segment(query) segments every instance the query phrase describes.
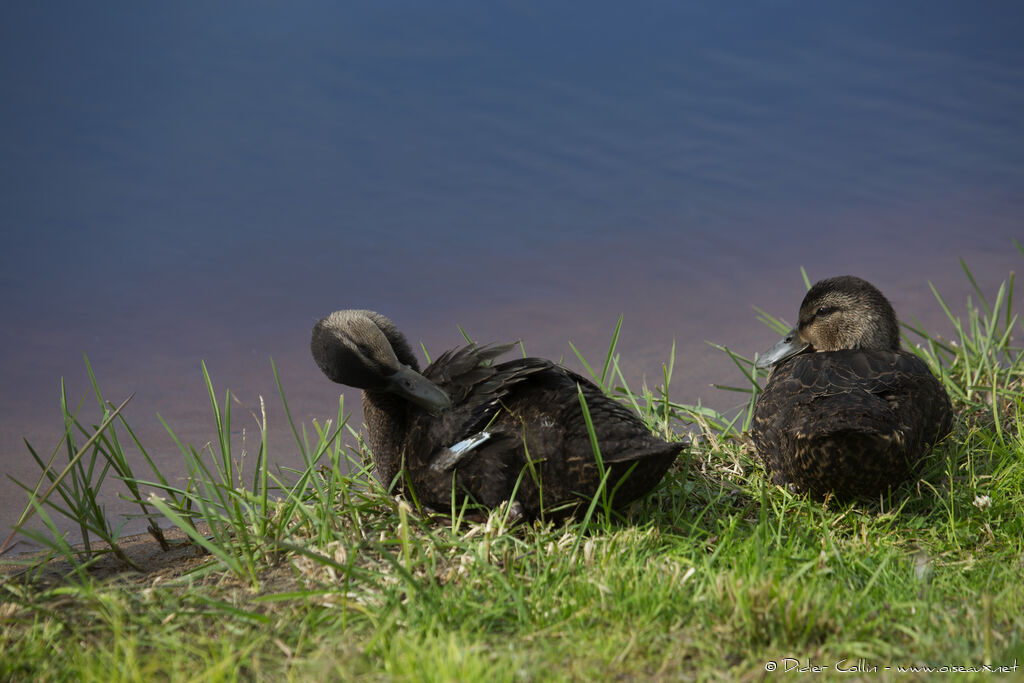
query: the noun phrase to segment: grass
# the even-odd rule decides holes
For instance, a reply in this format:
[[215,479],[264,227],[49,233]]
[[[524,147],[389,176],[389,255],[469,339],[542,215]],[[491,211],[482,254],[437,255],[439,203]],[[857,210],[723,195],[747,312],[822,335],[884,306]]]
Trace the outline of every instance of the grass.
[[898,667],[1012,666],[1024,658],[1024,365],[1011,336],[1022,328],[1012,310],[1013,277],[990,299],[977,288],[962,318],[935,292],[955,331],[949,340],[928,333],[916,322],[906,327],[906,346],[922,356],[947,387],[958,411],[954,431],[929,457],[924,476],[877,505],[817,503],[769,484],[742,436],[760,380],[750,360],[725,348],[747,383],[734,388],[743,404],[729,415],[671,399],[674,349],[665,365],[660,387],[629,388],[616,349],[618,326],[600,370],[583,363],[603,387],[639,412],[654,431],[670,436],[692,429],[695,443],[654,492],[622,517],[596,500],[576,523],[509,526],[507,506],[494,511],[484,523],[468,522],[459,509],[441,519],[387,495],[363,467],[363,453],[339,403],[337,415],[323,425],[291,426],[304,467],[289,471],[271,468],[265,459],[266,420],[252,415],[260,443],[255,455],[238,452],[229,438],[233,403],[229,392],[220,399],[205,374],[217,431],[209,449],[180,445],[191,476],[185,487],[169,486],[142,451],[147,476],[133,474],[121,443],[132,438],[129,427],[93,383],[105,420],[87,427],[64,400],[67,468],[48,463],[38,486],[29,486],[27,514],[68,516],[96,538],[117,544],[117,529],[94,503],[100,486],[118,485],[147,518],[173,524],[208,553],[175,575],[127,572],[117,579],[97,579],[88,567],[102,551],[99,544],[73,549],[59,537],[38,536],[72,569],[59,581],[47,580],[32,566],[0,583],[0,678],[19,680],[398,680],[751,679],[798,666],[899,676]]

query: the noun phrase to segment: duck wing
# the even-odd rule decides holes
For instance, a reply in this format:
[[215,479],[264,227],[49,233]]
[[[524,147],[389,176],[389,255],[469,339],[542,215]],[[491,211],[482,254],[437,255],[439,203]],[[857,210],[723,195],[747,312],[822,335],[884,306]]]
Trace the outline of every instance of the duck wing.
[[[453,451],[466,453],[486,442],[488,438],[479,436],[503,406],[519,414],[522,423],[541,423],[548,420],[560,426],[562,432],[574,425],[575,438],[588,439],[577,389],[583,394],[599,444],[608,444],[609,448],[601,453],[605,462],[629,462],[671,451],[677,453],[686,443],[669,444],[653,436],[643,421],[631,410],[608,396],[590,380],[547,359],[526,357],[495,365],[483,364],[513,348],[514,344],[465,347],[443,354],[423,374],[442,387],[452,399],[454,408],[448,413],[461,419],[443,419],[446,439]],[[531,381],[529,394],[515,391],[526,381]],[[491,430],[491,437],[497,436],[497,431]]]
[[509,497],[518,486],[517,499],[531,518],[553,505],[593,493],[601,478],[592,450],[579,400],[578,386],[585,398],[605,464],[612,469],[609,487],[619,486],[615,499],[624,503],[643,495],[658,482],[686,443],[668,443],[654,436],[638,416],[606,395],[589,380],[544,358],[520,358],[498,364],[485,363],[509,349],[511,345],[480,347],[465,347],[442,355],[423,373],[451,396],[453,407],[431,418],[416,421],[406,452],[414,455],[408,470],[413,488],[432,504],[443,507],[450,503],[453,487],[468,493],[479,503],[491,508]]
[[823,495],[827,490],[846,495],[871,495],[909,476],[914,466],[927,449],[950,430],[952,414],[947,394],[923,361],[908,352],[883,350],[847,350],[800,355],[774,370],[755,407],[751,435],[760,456],[778,484],[788,483]]
[[486,506],[493,507],[506,499],[522,468],[522,436],[512,428],[506,419],[498,420],[506,403],[513,401],[514,389],[538,374],[556,367],[550,361],[536,358],[519,359],[495,365],[492,360],[514,348],[515,344],[491,344],[482,346],[470,345],[443,353],[423,371],[423,375],[444,390],[452,400],[452,407],[437,415],[417,411],[410,423],[403,447],[407,457],[407,476],[412,487],[427,504],[443,510],[450,502],[457,471],[458,488]]
[[423,375],[443,389],[452,400],[452,408],[432,424],[441,429],[432,435],[440,441],[450,440],[452,444],[472,436],[487,424],[499,408],[501,403],[517,385],[534,375],[554,367],[550,361],[537,358],[525,358],[494,365],[493,360],[514,348],[516,344],[490,344],[479,346],[474,344],[445,352],[424,370]]
[[[687,438],[676,442],[667,442],[654,435],[644,421],[634,412],[618,401],[608,396],[592,381],[568,369],[559,367],[566,376],[580,388],[593,424],[598,442],[601,446],[602,460],[607,463],[629,463],[649,457],[675,456],[690,443]],[[565,421],[580,421],[581,437],[590,438],[584,426],[579,399],[574,395],[567,405],[565,411]]]
[[921,434],[925,441],[935,441],[950,430],[951,410],[946,392],[921,359],[906,351],[872,350],[844,350],[799,356],[780,368],[769,381],[755,414],[755,419],[779,427],[786,424],[799,432],[854,428],[864,431],[873,429],[884,431],[913,429]]

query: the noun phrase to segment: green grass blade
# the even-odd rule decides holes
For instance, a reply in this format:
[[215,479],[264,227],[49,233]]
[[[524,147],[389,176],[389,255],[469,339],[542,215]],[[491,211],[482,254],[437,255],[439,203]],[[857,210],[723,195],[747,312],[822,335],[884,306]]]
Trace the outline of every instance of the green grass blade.
[[600,377],[600,385],[606,394],[609,392],[608,379],[608,371],[615,353],[623,321],[623,315],[620,313],[606,356]]
[[93,435],[76,453],[72,459],[52,482],[43,494],[37,496],[38,486],[33,492],[33,498],[38,502],[26,507],[11,533],[0,547],[1,555],[9,546],[14,537],[24,524],[31,518],[38,506],[44,504],[55,489],[74,467],[84,454],[102,434],[105,429],[115,420],[122,410],[134,396],[134,392],[110,413],[104,419]]

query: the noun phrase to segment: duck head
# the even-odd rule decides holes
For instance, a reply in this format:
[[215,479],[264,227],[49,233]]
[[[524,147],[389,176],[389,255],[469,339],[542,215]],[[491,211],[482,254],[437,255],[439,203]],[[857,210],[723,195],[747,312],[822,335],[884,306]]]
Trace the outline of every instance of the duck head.
[[852,276],[842,276],[819,281],[809,290],[801,303],[797,325],[780,341],[761,355],[755,365],[759,368],[769,368],[798,353],[847,349],[887,349],[896,350],[900,348],[899,333],[895,313],[890,303],[879,290],[865,280]]
[[388,318],[376,312],[364,310],[345,310],[335,312],[320,320],[312,327],[311,352],[319,368],[331,381],[373,392],[393,393],[432,412],[438,412],[451,406],[451,400],[445,392],[418,372],[418,366],[405,338]]

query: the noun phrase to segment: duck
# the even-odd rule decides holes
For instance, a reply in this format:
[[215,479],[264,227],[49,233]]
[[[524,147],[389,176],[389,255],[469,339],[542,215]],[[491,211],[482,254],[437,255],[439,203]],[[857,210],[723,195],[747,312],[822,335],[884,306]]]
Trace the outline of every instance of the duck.
[[808,290],[800,305],[797,325],[754,362],[757,368],[770,370],[766,384],[755,401],[750,432],[755,450],[774,483],[817,498],[881,500],[889,492],[916,475],[924,455],[951,430],[952,410],[947,392],[921,358],[901,348],[896,315],[890,302],[872,283],[850,275],[820,280]]
[[[338,310],[314,323],[310,350],[319,369],[333,382],[361,389],[367,440],[377,478],[393,493],[400,493],[441,514],[467,502],[476,509],[492,510],[506,502],[515,518],[559,520],[571,516],[598,493],[604,469],[612,505],[619,510],[648,493],[659,483],[688,441],[666,441],[652,434],[639,416],[609,396],[590,380],[547,359],[527,357],[495,363],[495,359],[515,348],[516,344],[468,344],[442,353],[422,371],[408,341],[391,319],[371,310]],[[596,437],[601,463],[595,456],[579,396],[583,397]]]

